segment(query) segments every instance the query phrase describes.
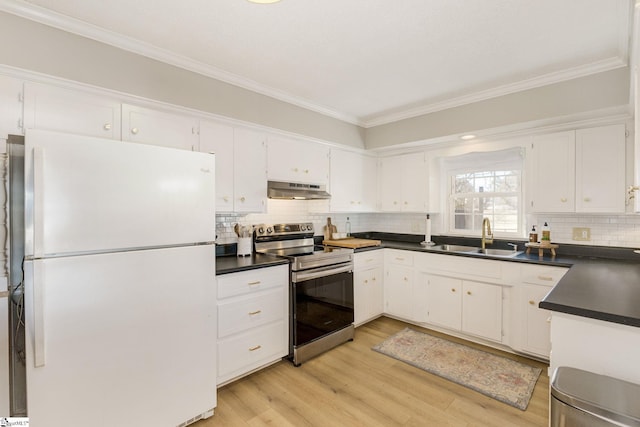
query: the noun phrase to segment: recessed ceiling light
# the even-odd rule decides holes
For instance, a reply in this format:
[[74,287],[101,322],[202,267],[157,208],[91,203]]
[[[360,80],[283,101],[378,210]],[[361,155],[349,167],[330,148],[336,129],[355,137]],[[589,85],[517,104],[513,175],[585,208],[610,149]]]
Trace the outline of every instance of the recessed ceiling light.
[[475,138],[476,136],[472,134],[461,135],[460,139],[465,140],[470,140]]
[[278,2],[281,0],[247,0],[253,3],[262,4],[269,4]]

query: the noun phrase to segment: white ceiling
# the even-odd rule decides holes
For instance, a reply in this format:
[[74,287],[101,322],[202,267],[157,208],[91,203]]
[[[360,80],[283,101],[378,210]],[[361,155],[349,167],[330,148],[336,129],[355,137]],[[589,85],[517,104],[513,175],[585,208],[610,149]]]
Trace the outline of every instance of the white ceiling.
[[0,9],[21,15],[153,57],[363,126],[372,126],[491,97],[626,65],[631,27],[632,0],[286,0],[270,5],[253,4],[245,0],[21,0],[0,0]]

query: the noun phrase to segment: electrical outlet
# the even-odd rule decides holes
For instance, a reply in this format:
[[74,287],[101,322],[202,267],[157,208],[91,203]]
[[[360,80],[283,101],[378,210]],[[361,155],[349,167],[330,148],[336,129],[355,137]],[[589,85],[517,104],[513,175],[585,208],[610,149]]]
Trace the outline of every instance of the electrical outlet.
[[590,228],[586,227],[574,227],[573,230],[573,240],[578,241],[590,241],[591,239],[590,232]]

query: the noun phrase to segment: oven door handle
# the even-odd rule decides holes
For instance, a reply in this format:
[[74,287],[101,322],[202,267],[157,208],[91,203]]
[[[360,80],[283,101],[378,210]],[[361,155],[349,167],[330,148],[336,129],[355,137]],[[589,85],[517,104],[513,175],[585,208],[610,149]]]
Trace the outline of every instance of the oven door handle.
[[322,277],[332,276],[330,275],[353,271],[353,264],[349,262],[349,264],[337,267],[335,266],[331,266],[300,272],[292,272],[292,282],[297,283]]

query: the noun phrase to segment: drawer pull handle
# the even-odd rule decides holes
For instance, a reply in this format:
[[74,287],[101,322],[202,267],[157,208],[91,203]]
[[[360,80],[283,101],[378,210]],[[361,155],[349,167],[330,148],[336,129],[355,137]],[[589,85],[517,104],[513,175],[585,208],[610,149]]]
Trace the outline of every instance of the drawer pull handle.
[[247,313],[251,316],[256,315],[261,313],[261,310],[257,310],[255,311]]
[[535,305],[535,301],[531,300],[529,300],[529,304],[531,305]]
[[551,281],[554,279],[550,276],[544,276],[540,275],[539,274],[538,279],[546,281]]
[[404,258],[398,257],[394,258],[398,261],[404,261]]
[[257,345],[257,346],[250,348],[249,349],[250,353],[251,352],[261,349],[261,345]]
[[261,283],[261,281],[255,281],[253,282],[249,282],[248,285],[251,286],[257,285]]

